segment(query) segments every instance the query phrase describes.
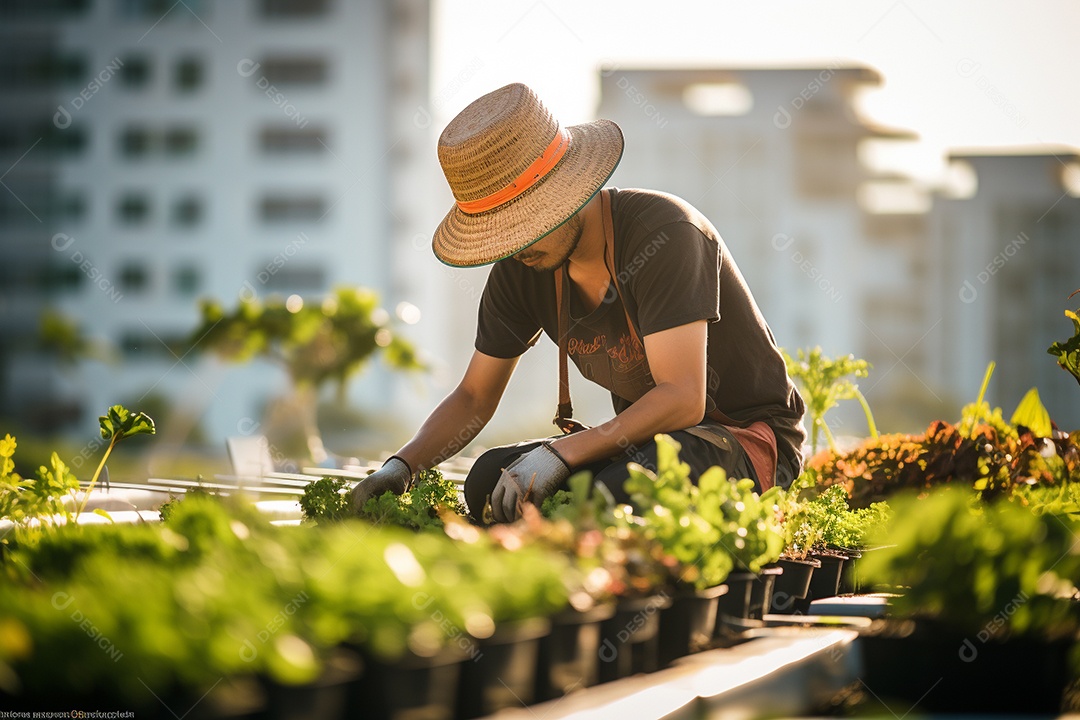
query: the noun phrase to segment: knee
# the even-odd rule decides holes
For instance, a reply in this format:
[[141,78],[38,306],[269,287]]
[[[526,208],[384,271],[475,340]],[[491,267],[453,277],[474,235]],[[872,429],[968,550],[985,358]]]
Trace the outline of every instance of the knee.
[[489,451],[478,457],[466,478],[463,491],[468,508],[469,516],[476,522],[482,522],[482,512],[487,499],[494,490],[502,471],[501,457],[495,457],[495,452]]
[[492,448],[476,459],[466,478],[463,490],[470,518],[477,523],[482,523],[482,512],[488,498],[493,492],[502,474],[503,469],[509,465],[522,454],[535,447],[536,443],[520,443],[522,444]]

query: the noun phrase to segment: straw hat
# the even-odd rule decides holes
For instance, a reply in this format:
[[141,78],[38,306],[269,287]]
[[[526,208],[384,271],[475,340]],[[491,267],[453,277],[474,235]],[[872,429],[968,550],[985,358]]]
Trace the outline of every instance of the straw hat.
[[466,107],[445,129],[439,139],[438,156],[456,202],[435,232],[432,247],[437,257],[448,265],[462,267],[481,266],[513,255],[553,231],[583,207],[605,185],[621,158],[623,143],[622,132],[614,122],[603,120],[562,128],[531,89],[522,84],[511,84],[483,96]]

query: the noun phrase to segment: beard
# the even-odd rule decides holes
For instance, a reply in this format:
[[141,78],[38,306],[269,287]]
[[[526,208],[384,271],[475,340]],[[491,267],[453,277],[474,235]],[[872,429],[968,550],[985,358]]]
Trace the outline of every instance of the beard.
[[584,221],[579,214],[575,214],[561,227],[554,232],[566,231],[559,236],[559,242],[550,252],[540,251],[528,248],[513,257],[537,272],[551,272],[563,265],[576,250],[580,242],[583,233]]

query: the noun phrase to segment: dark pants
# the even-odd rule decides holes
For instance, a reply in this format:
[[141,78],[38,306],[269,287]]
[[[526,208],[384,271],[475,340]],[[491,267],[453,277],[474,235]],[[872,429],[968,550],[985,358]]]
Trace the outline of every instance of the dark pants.
[[[727,449],[684,431],[668,433],[682,446],[678,458],[690,466],[690,480],[696,484],[699,477],[709,468],[717,466],[723,467],[729,478],[757,478],[749,458],[732,435],[721,429],[729,441]],[[504,469],[522,455],[538,447],[542,440],[533,440],[489,449],[476,460],[466,479],[464,493],[470,517],[475,523],[481,523],[482,510],[497,484]],[[655,440],[642,446],[630,448],[616,457],[574,468],[572,474],[584,470],[591,471],[595,482],[603,483],[618,503],[630,503],[630,499],[623,486],[629,475],[625,464],[634,462],[656,473],[657,451]]]

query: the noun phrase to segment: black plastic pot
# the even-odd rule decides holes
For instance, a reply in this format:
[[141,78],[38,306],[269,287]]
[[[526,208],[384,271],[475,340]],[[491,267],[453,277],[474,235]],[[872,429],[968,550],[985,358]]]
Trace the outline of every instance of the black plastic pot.
[[729,591],[729,585],[722,584],[711,588],[693,591],[689,590],[675,595],[670,606],[660,612],[659,626],[658,665],[662,668],[667,666],[673,661],[684,656],[707,648],[712,640],[717,619],[719,599]]
[[502,709],[530,704],[535,701],[537,663],[540,639],[550,632],[551,624],[547,618],[533,618],[520,621],[500,624],[491,637],[478,641],[478,653],[473,659],[462,664],[458,692],[456,717],[463,719],[492,714]]
[[771,612],[771,605],[777,579],[783,573],[783,569],[779,567],[767,567],[755,576],[751,586],[751,593],[748,618],[758,620]]
[[389,663],[367,656],[365,673],[348,698],[346,717],[417,718],[428,720],[448,720],[454,716],[460,671],[462,663],[469,662],[478,653],[478,649],[468,643],[460,643],[449,647],[428,658],[409,653],[397,661]]
[[365,666],[359,654],[341,648],[328,659],[319,678],[311,683],[295,686],[269,681],[265,683],[266,699],[266,710],[265,717],[269,720],[303,720],[313,717],[329,719],[351,717],[346,711],[349,698],[361,684],[360,679],[363,675]]
[[792,614],[798,611],[798,601],[805,599],[808,593],[813,574],[821,564],[815,559],[798,560],[782,558],[769,567],[779,567],[783,569],[782,574],[776,577],[770,612],[776,614]]
[[576,689],[590,687],[597,684],[601,623],[615,615],[616,607],[614,602],[583,612],[566,610],[551,617],[551,632],[541,639],[538,650],[536,681],[536,702],[560,697]]
[[878,700],[892,707],[910,708],[909,712],[936,712],[974,714],[1058,715],[1060,710],[1063,694],[1070,677],[1068,659],[1072,643],[1070,639],[1050,641],[1019,637],[1004,640],[980,639],[978,634],[966,634],[941,623],[921,620],[915,623],[890,622],[863,632],[859,640],[864,666],[862,681]]
[[728,591],[717,599],[717,619],[714,629],[714,634],[719,634],[723,628],[725,621],[738,620],[750,618],[752,613],[753,587],[756,577],[753,573],[745,572],[730,573],[725,581]]
[[822,598],[835,597],[839,591],[842,569],[848,559],[848,555],[840,554],[815,553],[811,556],[820,562],[820,567],[814,570],[806,597],[808,601]]
[[840,590],[841,594],[860,594],[873,591],[864,580],[860,571],[859,557],[893,546],[889,545],[881,545],[883,546],[864,547],[857,550],[844,550],[845,554],[848,554],[851,560],[845,564],[842,573]]
[[658,636],[660,611],[672,604],[671,598],[664,593],[644,598],[624,599],[618,603],[615,614],[601,624],[601,635],[599,652],[598,679],[600,683],[612,681],[638,673],[655,672],[658,668]]

